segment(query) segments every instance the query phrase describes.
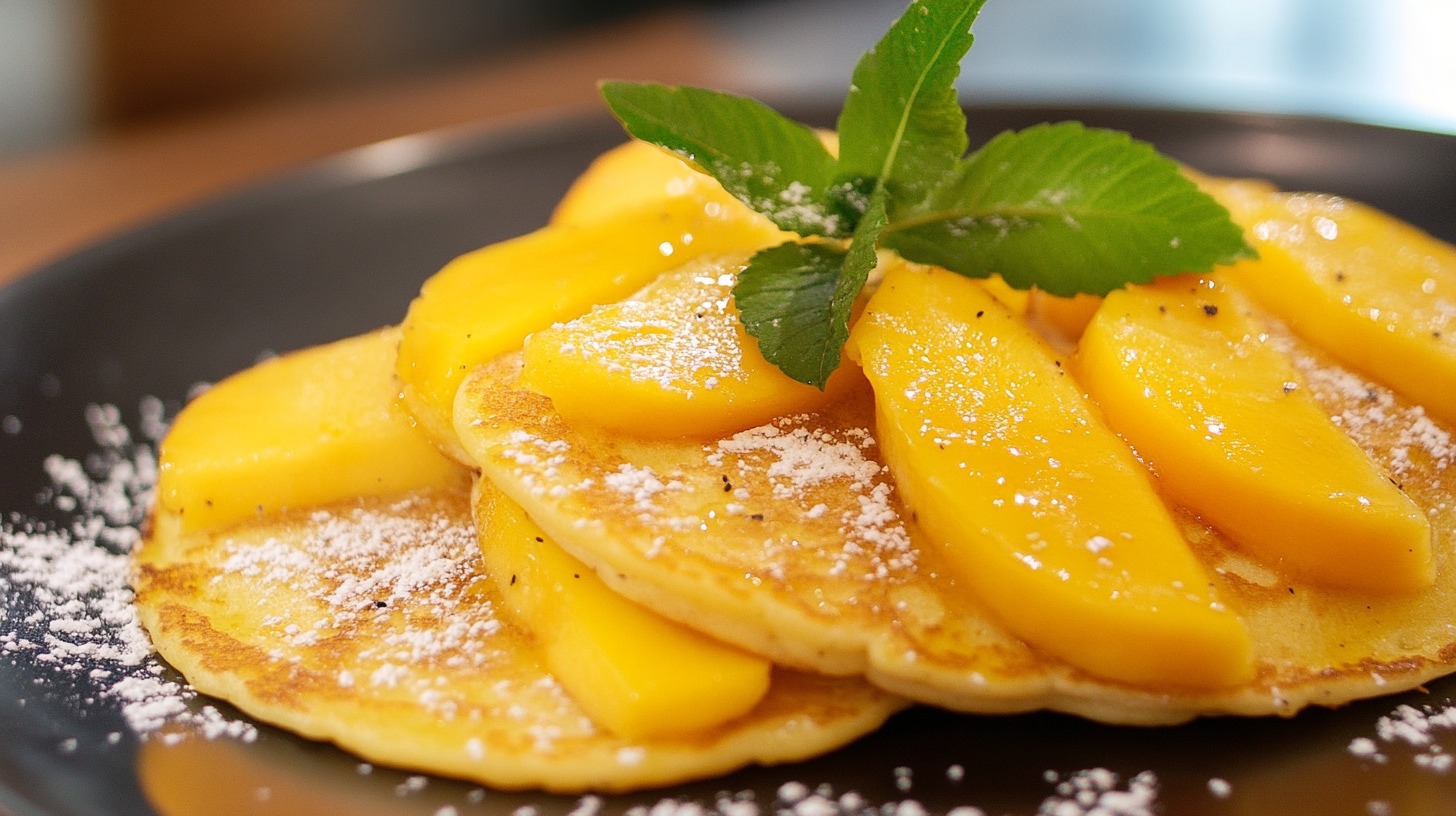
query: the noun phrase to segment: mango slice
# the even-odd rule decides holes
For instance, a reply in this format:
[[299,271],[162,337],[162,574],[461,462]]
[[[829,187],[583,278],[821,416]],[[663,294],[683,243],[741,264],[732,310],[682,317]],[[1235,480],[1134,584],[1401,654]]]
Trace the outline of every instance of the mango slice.
[[1040,290],[1030,290],[1024,312],[1025,319],[1059,351],[1072,351],[1083,332],[1102,302],[1102,297],[1083,293],[1070,297],[1054,296]]
[[994,275],[980,281],[982,286],[1005,305],[1015,315],[1025,315],[1031,304],[1032,292],[1028,290],[1019,290],[1012,287],[1008,284],[998,275]]
[[762,218],[730,195],[711,177],[694,169],[678,157],[649,143],[634,139],[607,151],[596,158],[568,189],[552,213],[551,224],[588,223],[612,217],[615,213],[672,198],[688,197],[730,208],[738,208],[745,217]]
[[1218,196],[1245,227],[1261,258],[1232,265],[1226,273],[1265,307],[1341,361],[1422,405],[1432,417],[1456,424],[1456,272],[1456,249],[1387,214],[1337,197],[1303,194],[1259,193],[1256,188],[1225,187]]
[[[1278,193],[1278,188],[1272,182],[1261,178],[1216,176],[1206,174],[1184,165],[1181,169],[1182,174],[1190,179],[1201,190],[1214,198],[1227,208],[1231,208],[1237,198],[1254,199]],[[1245,223],[1235,216],[1236,223]]]
[[1321,585],[1382,591],[1410,591],[1429,586],[1433,579],[1430,526],[1423,513],[1330,418],[1307,392],[1290,361],[1267,343],[1228,289],[1208,280],[1181,278],[1153,287],[1132,287],[1109,294],[1083,335],[1076,364],[1080,379],[1114,428],[1147,460],[1167,495],[1225,532],[1241,547],[1278,571]]
[[[1034,327],[1060,350],[1072,351],[1103,300],[1099,296],[1083,293],[1068,297],[1052,295],[1040,290],[1018,293],[1022,299],[1019,310]],[[1205,175],[1185,166],[1181,171],[1205,192],[1222,201],[1231,196],[1258,196],[1273,193],[1276,188],[1268,182],[1260,179],[1227,178]],[[1003,302],[1012,303],[997,290],[988,286]]]
[[476,483],[475,511],[485,566],[509,615],[533,636],[544,652],[547,668],[596,724],[630,740],[701,732],[750,712],[769,690],[771,661],[729,646],[659,616],[611,591],[592,570],[554,544],[518,505],[485,478]]
[[1252,672],[1251,646],[1245,627],[1213,594],[1206,574],[1128,448],[1102,424],[1063,365],[1034,333],[975,282],[942,270],[895,263],[851,334],[850,347],[860,360],[876,396],[878,434],[883,454],[914,517],[946,558],[957,575],[1017,637],[1096,676],[1150,688],[1218,688],[1249,680]]
[[755,340],[745,333],[732,302],[732,288],[746,260],[742,255],[700,259],[664,275],[633,298],[597,308],[577,319],[534,333],[525,344],[521,385],[551,398],[555,410],[571,423],[591,423],[608,430],[640,438],[715,437],[754,427],[783,415],[817,409],[839,397],[859,378],[857,367],[845,359],[823,391],[791,379],[763,357]]
[[413,417],[442,450],[459,461],[468,461],[453,431],[453,398],[463,375],[473,366],[519,347],[529,333],[582,314],[594,306],[623,299],[667,270],[699,255],[761,247],[781,234],[767,222],[694,195],[664,199],[590,223],[555,225],[463,255],[427,280],[404,320],[396,365],[403,400]]
[[391,328],[274,358],[223,380],[188,404],[177,416],[161,446],[157,492],[160,507],[180,517],[182,533],[211,529],[292,507],[309,507],[362,496],[377,496],[414,489],[462,484],[467,477],[465,470],[440,454],[397,404],[391,368],[400,333]]

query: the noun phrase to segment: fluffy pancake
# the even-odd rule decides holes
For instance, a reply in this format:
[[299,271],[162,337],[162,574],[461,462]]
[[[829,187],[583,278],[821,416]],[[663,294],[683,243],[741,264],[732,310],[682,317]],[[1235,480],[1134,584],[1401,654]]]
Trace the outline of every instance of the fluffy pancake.
[[520,358],[509,356],[477,369],[464,383],[456,403],[457,433],[485,475],[521,504],[558,544],[594,568],[616,590],[676,619],[792,666],[839,674],[864,673],[880,686],[919,700],[966,711],[1001,712],[1047,707],[1118,723],[1170,723],[1203,714],[1288,715],[1310,704],[1330,705],[1409,688],[1456,668],[1456,478],[1449,431],[1388,391],[1353,375],[1271,324],[1306,378],[1315,397],[1431,518],[1437,579],[1434,588],[1407,596],[1327,590],[1295,583],[1242,556],[1217,532],[1185,514],[1181,519],[1221,598],[1243,618],[1253,638],[1257,671],[1252,683],[1212,692],[1133,687],[1100,680],[1035,651],[1010,635],[947,575],[930,548],[922,547],[875,450],[873,398],[865,390],[821,413],[792,416],[718,441],[643,441],[608,435],[585,425],[572,426],[555,416],[548,399],[515,387]]
[[176,518],[160,514],[137,557],[135,581],[138,613],[160,653],[201,691],[230,701],[251,714],[311,738],[329,740],[374,762],[474,780],[502,789],[539,788],[552,791],[623,790],[718,774],[746,764],[788,762],[822,753],[875,728],[903,703],[861,681],[776,670],[768,696],[746,716],[701,734],[630,742],[598,729],[544,669],[533,637],[497,617],[495,589],[479,569],[479,550],[465,491],[424,491],[402,496],[363,499],[322,509],[284,513],[219,531],[180,535]]

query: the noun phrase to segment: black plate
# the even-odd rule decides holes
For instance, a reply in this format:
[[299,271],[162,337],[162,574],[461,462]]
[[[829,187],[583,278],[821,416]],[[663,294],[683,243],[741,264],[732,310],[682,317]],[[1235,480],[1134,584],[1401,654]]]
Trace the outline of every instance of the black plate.
[[[594,155],[623,138],[605,117],[564,119],[501,130],[420,137],[359,151],[196,207],[67,258],[0,292],[0,420],[12,417],[0,435],[0,510],[26,518],[55,516],[35,500],[48,483],[41,466],[47,454],[81,457],[93,448],[82,415],[88,403],[115,403],[134,423],[137,403],[150,394],[177,405],[191,386],[246,366],[261,354],[321,342],[397,321],[422,280],[457,253],[540,226],[564,188]],[[998,813],[1033,813],[1054,790],[1046,774],[1107,767],[1125,780],[1144,770],[1156,774],[1162,811],[1171,814],[1368,814],[1383,801],[1397,814],[1446,814],[1456,807],[1456,776],[1417,766],[1413,750],[1381,743],[1386,762],[1357,758],[1347,749],[1352,739],[1375,736],[1375,721],[1400,702],[1447,704],[1456,683],[1443,682],[1422,693],[1301,714],[1291,721],[1215,719],[1174,728],[1112,728],[1060,716],[971,717],[912,709],[881,732],[819,761],[785,768],[755,769],[701,784],[604,800],[607,813],[669,797],[712,804],[717,791],[751,791],[766,814],[785,780],[857,791],[874,805],[914,798],[936,813],[964,803]],[[193,740],[171,749],[130,735],[114,702],[97,698],[92,681],[47,668],[22,655],[0,655],[0,812],[60,815],[182,813],[185,807],[147,799],[159,774],[172,779],[170,802],[209,802],[200,812],[437,813],[506,813],[530,803],[545,813],[569,811],[577,799],[488,793],[461,783],[434,779],[421,791],[396,791],[407,775],[381,769],[364,776],[344,753],[264,727],[255,743]],[[974,141],[1004,128],[1069,118],[1130,131],[1208,173],[1267,176],[1286,188],[1331,191],[1364,200],[1456,241],[1456,137],[1310,119],[1124,109],[990,107],[970,111]],[[37,605],[24,587],[8,590],[6,630]],[[897,767],[914,771],[909,793],[897,787]],[[829,112],[809,107],[801,117],[827,123]],[[1214,777],[1230,784],[1226,797],[1209,789]],[[950,779],[951,765],[964,767],[964,780]]]

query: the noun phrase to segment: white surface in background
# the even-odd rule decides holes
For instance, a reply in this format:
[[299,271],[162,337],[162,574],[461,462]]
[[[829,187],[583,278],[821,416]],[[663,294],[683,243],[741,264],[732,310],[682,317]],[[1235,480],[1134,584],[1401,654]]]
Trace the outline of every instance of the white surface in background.
[[88,42],[88,4],[85,0],[0,0],[0,156],[70,139],[85,125],[89,101],[86,85]]
[[[1039,102],[1103,102],[1175,107],[1315,114],[1456,133],[1456,0],[990,0],[975,27],[977,41],[963,67],[961,89],[969,99]],[[812,93],[842,95],[855,62],[905,6],[903,0],[783,0],[717,11],[710,18],[743,58],[734,68],[738,91],[767,94]]]

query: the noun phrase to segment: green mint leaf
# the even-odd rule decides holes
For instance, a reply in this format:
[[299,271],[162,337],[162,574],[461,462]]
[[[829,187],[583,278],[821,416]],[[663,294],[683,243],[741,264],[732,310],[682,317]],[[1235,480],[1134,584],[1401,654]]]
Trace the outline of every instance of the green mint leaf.
[[600,90],[609,107],[631,135],[671,151],[716,179],[728,192],[784,229],[805,236],[848,236],[855,225],[829,195],[837,164],[813,130],[780,114],[757,100],[693,87],[678,87],[649,83],[604,82]]
[[843,249],[832,245],[788,242],[756,253],[741,273],[733,291],[736,305],[747,333],[757,339],[761,353],[792,379],[822,388],[839,361],[834,344],[833,302],[846,257]]
[[786,243],[757,253],[746,267],[732,291],[747,334],[757,339],[762,355],[795,380],[823,389],[841,360],[853,304],[876,263],[878,235],[886,223],[883,194],[875,195],[847,250],[827,243]]
[[838,124],[840,139],[840,179],[874,179],[891,190],[894,204],[914,205],[967,150],[966,120],[955,87],[961,61],[974,41],[970,29],[985,0],[957,1],[915,0],[872,50],[859,60]]
[[754,100],[696,88],[614,82],[602,83],[602,95],[630,134],[674,152],[718,180],[730,193],[786,230],[823,240],[785,244],[755,254],[733,290],[742,321],[766,357],[795,379],[822,387],[840,360],[851,310],[883,245],[914,261],[942,266],[973,278],[1001,274],[1011,285],[1060,295],[1099,294],[1166,274],[1209,271],[1216,265],[1255,255],[1226,211],[1181,174],[1176,164],[1125,134],[1064,123],[1002,134],[968,157],[964,115],[955,93],[959,64],[973,41],[970,29],[986,0],[915,0],[875,47],[859,61],[839,122],[840,157],[831,156],[812,131]]
[[1003,133],[966,159],[914,211],[905,213],[883,233],[884,243],[912,261],[939,265],[972,278],[999,274],[1014,288],[1036,287],[1054,295],[1103,294],[1129,283],[1144,283],[1159,275],[1206,270],[1254,254],[1226,210],[1180,173],[1177,164],[1126,134],[1068,122]]
[[859,221],[846,253],[832,303],[833,331],[830,338],[836,354],[836,363],[848,336],[850,319],[854,303],[867,282],[870,273],[878,263],[878,248],[881,234],[888,224],[887,207],[888,196],[884,188],[878,188],[872,194],[866,211]]

